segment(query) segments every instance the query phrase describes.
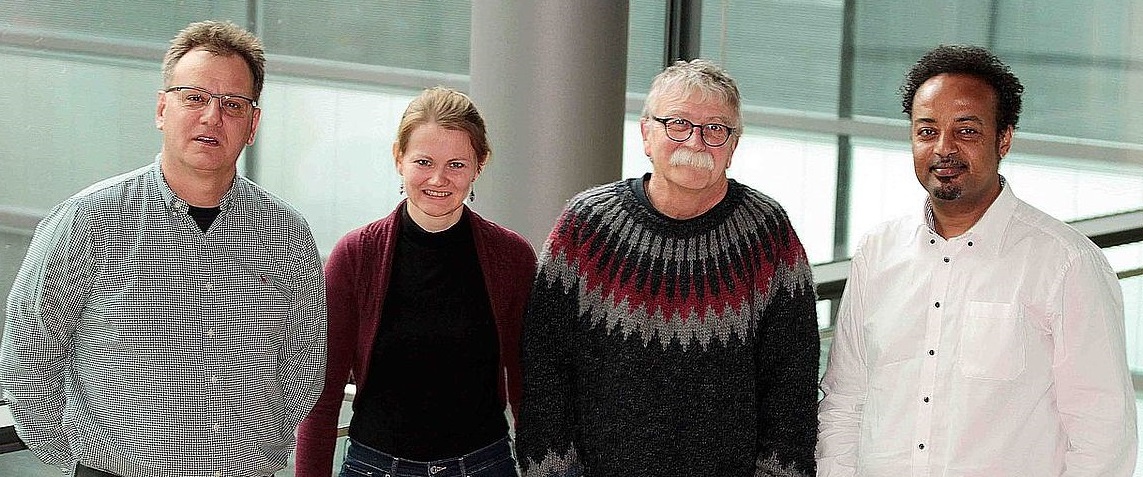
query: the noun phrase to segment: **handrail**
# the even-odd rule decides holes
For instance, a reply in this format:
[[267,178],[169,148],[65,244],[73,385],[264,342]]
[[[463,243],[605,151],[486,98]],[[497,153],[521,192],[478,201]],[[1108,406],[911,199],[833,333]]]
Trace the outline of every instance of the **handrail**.
[[[1138,242],[1143,242],[1143,210],[1135,210],[1068,222],[1071,226],[1087,236],[1100,248],[1106,248]],[[822,300],[828,299],[835,300],[840,298],[845,286],[850,265],[850,259],[812,265],[818,298]],[[1143,274],[1143,268],[1120,272],[1118,278],[1122,279]]]

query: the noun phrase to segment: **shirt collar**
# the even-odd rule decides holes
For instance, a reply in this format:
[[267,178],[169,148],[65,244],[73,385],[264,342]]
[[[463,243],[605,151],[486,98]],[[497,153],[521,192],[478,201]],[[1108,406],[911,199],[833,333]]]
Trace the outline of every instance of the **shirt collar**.
[[[166,181],[161,169],[162,154],[161,152],[156,155],[155,160],[152,165],[151,173],[153,177],[164,203],[171,210],[175,210],[181,212],[187,212],[189,205],[175,194]],[[231,187],[227,191],[220,200],[219,206],[221,211],[230,211],[237,204],[241,204],[242,201],[235,200],[236,191],[238,182],[237,175],[232,181]]]
[[[1000,176],[1001,192],[979,220],[966,232],[955,238],[959,240],[963,239],[972,242],[974,247],[982,247],[996,254],[1000,252],[1007,227],[1011,220],[1018,201],[1004,177]],[[926,197],[922,214],[922,222],[918,224],[916,236],[935,237],[941,236],[935,231],[936,225],[930,197]]]

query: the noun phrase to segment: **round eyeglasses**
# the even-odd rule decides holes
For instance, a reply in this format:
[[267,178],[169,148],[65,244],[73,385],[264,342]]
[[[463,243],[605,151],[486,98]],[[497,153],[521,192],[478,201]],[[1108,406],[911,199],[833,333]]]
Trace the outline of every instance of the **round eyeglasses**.
[[710,147],[719,147],[725,144],[734,133],[736,129],[719,123],[695,124],[688,120],[681,118],[651,116],[652,119],[664,125],[667,137],[675,142],[685,142],[691,137],[695,127],[699,128],[701,141]]
[[225,95],[212,93],[204,89],[192,86],[174,86],[163,91],[167,93],[175,93],[181,106],[188,110],[199,111],[207,107],[213,99],[217,98],[222,112],[226,115],[235,118],[245,119],[250,117],[256,107],[256,101],[250,98],[233,94]]

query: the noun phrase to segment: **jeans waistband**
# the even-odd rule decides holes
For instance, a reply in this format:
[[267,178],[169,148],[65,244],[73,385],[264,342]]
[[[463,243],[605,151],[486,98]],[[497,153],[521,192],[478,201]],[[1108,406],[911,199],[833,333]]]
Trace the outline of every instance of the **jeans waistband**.
[[417,461],[393,456],[350,439],[347,454],[347,461],[352,460],[388,473],[397,474],[397,473],[430,477],[445,477],[453,475],[462,475],[511,455],[510,439],[506,436],[487,446],[458,457],[428,461]]

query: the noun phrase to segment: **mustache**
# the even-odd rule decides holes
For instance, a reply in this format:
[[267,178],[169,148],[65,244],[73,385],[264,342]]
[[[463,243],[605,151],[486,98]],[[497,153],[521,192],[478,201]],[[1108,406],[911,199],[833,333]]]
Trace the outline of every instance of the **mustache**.
[[669,161],[670,164],[676,166],[687,166],[709,170],[714,170],[715,167],[713,157],[709,152],[703,151],[694,151],[684,147],[680,147],[671,154]]
[[964,162],[956,159],[946,158],[942,158],[930,164],[930,168],[937,168],[960,167],[965,167],[968,165]]

